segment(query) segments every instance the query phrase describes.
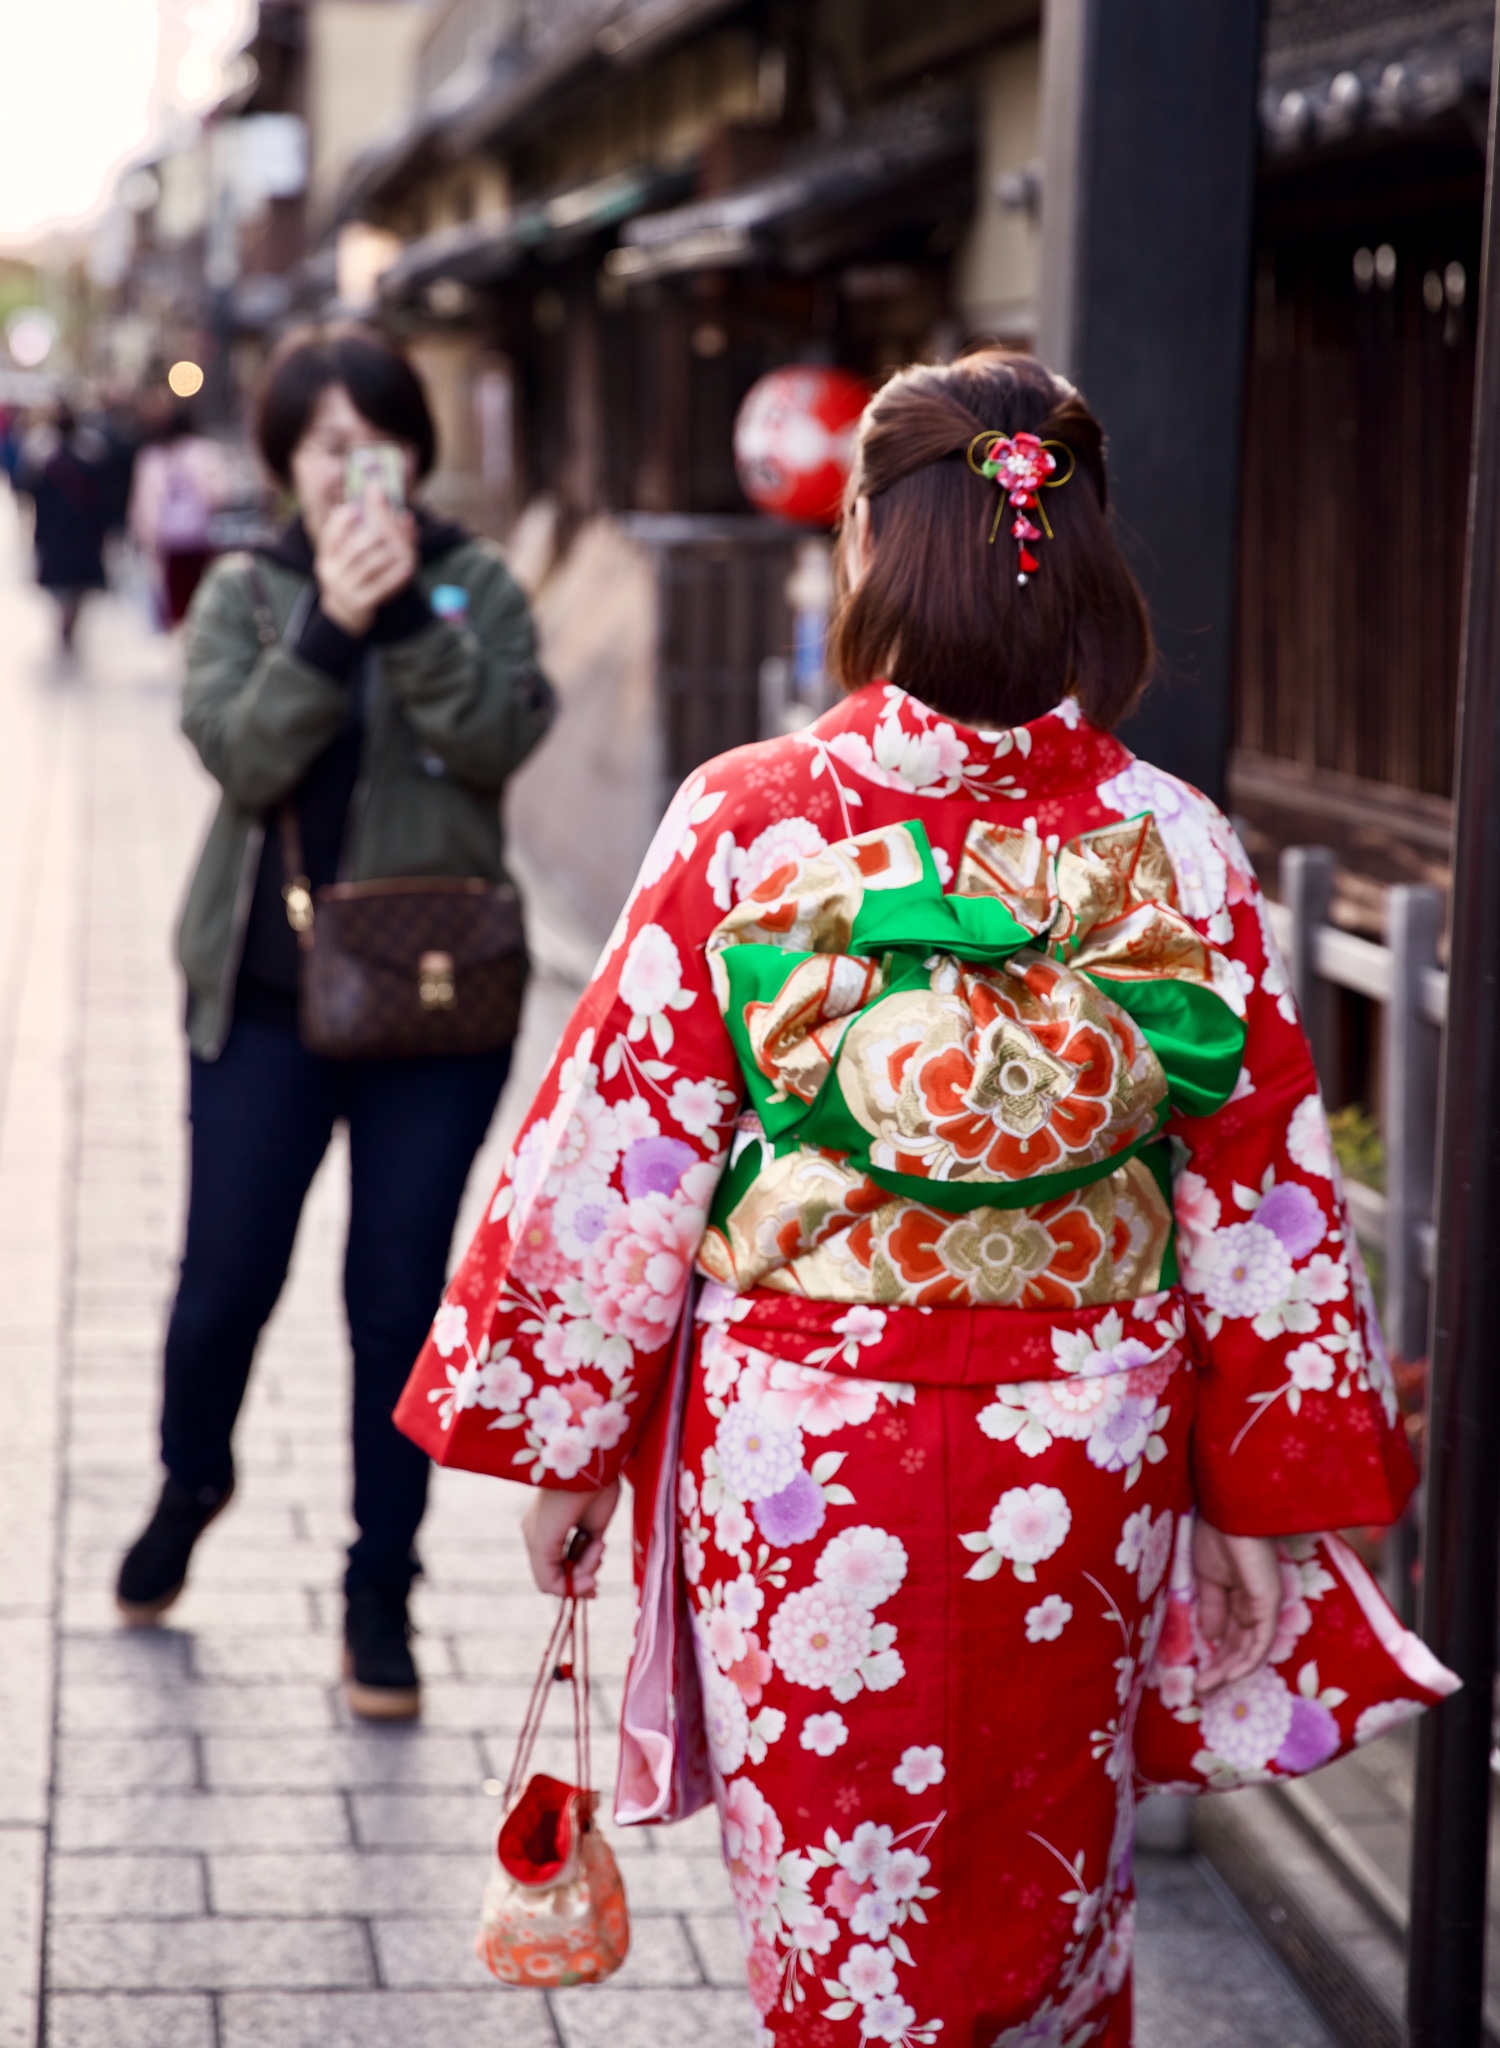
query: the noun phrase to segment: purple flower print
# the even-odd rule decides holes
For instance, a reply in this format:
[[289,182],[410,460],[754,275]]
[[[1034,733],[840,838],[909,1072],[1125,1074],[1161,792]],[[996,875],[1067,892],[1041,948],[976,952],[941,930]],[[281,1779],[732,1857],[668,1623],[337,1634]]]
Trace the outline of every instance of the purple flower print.
[[617,1205],[612,1201],[600,1200],[579,1202],[570,1206],[568,1220],[572,1235],[584,1246],[591,1246],[607,1225]]
[[1341,1738],[1337,1722],[1330,1710],[1317,1701],[1299,1695],[1294,1700],[1289,1728],[1274,1758],[1274,1764],[1278,1769],[1291,1773],[1310,1771],[1328,1761],[1338,1750]]
[[1296,1182],[1281,1182],[1269,1191],[1256,1209],[1254,1220],[1278,1239],[1290,1258],[1295,1260],[1314,1250],[1326,1235],[1327,1225],[1324,1212],[1310,1190]]
[[623,1183],[627,1198],[633,1200],[651,1193],[674,1195],[686,1171],[698,1161],[699,1155],[694,1147],[680,1140],[662,1137],[636,1139],[625,1152],[622,1170]]
[[776,1545],[789,1545],[807,1541],[817,1534],[825,1519],[826,1507],[821,1489],[806,1471],[799,1471],[790,1483],[778,1493],[755,1502],[752,1509],[754,1519],[768,1540]]

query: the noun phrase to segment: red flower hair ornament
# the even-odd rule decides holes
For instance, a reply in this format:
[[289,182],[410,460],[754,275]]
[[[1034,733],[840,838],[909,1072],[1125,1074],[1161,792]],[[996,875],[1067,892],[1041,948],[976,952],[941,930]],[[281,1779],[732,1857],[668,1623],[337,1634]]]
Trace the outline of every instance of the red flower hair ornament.
[[[1027,544],[1037,539],[1054,537],[1041,500],[1042,489],[1059,487],[1070,479],[1076,467],[1076,454],[1066,443],[1056,440],[1044,442],[1028,431],[1009,436],[985,431],[973,437],[966,454],[971,471],[999,485],[1001,496],[989,539],[993,544],[1007,500],[1014,514],[1010,530],[1018,545],[1018,583],[1025,584],[1040,565]],[[1054,449],[1060,449],[1068,456],[1068,468],[1060,475]],[[1039,528],[1029,515],[1034,512],[1041,523]]]

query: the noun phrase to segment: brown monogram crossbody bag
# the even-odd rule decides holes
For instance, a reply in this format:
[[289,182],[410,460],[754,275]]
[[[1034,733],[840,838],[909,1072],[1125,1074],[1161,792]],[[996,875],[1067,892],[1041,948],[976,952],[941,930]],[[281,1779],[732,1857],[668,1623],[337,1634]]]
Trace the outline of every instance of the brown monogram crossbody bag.
[[521,907],[515,888],[478,879],[416,878],[329,884],[312,891],[305,872],[295,806],[286,802],[279,811],[286,912],[299,944],[299,1032],[309,1051],[336,1058],[461,1054],[494,1051],[515,1040],[528,972]]

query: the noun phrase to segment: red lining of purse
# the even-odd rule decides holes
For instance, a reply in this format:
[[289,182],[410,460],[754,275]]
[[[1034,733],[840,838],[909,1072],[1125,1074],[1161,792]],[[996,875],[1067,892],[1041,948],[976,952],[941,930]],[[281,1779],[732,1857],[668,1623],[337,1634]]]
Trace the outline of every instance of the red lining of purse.
[[555,1880],[574,1851],[573,1801],[580,1789],[544,1774],[533,1775],[501,1827],[496,1850],[502,1866],[517,1882],[541,1886]]

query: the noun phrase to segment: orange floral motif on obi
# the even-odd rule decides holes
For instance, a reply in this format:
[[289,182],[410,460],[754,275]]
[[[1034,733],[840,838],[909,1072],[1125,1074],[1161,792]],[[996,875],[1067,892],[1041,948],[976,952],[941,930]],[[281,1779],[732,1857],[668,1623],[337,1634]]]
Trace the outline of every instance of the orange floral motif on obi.
[[1028,949],[1000,970],[967,969],[949,961],[934,972],[932,990],[897,993],[857,1018],[844,1036],[841,1069],[845,1101],[859,1124],[871,1134],[870,1160],[878,1168],[937,1181],[1020,1181],[1098,1161],[1125,1150],[1150,1131],[1167,1085],[1160,1065],[1134,1021],[1083,978]]
[[1071,1308],[1135,1297],[1158,1287],[1171,1216],[1149,1168],[1134,1158],[1112,1174],[1036,1208],[976,1208],[956,1215],[888,1192],[855,1171],[836,1155],[800,1152],[772,1160],[722,1222],[708,1228],[697,1261],[711,1277],[739,1293],[758,1287],[815,1299],[893,1305],[991,1305]]

